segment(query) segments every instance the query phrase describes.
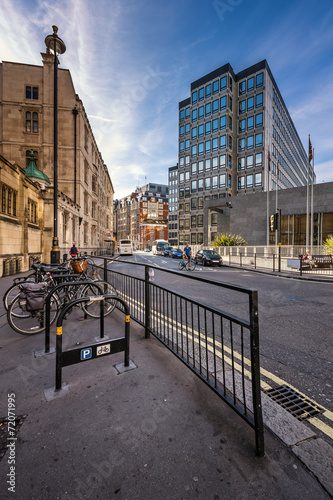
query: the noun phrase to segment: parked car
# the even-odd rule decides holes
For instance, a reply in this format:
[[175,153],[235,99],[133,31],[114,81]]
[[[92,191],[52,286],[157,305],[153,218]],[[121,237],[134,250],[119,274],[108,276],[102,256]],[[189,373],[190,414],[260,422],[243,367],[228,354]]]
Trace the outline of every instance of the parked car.
[[203,266],[210,265],[217,265],[222,266],[223,262],[222,258],[216,251],[212,250],[199,250],[195,256],[196,263],[198,264],[202,264]]
[[170,251],[171,251],[173,247],[169,246],[164,246],[164,256],[167,256],[168,258]]
[[182,258],[183,254],[183,251],[179,248],[172,248],[172,249],[169,254],[169,257],[172,258]]

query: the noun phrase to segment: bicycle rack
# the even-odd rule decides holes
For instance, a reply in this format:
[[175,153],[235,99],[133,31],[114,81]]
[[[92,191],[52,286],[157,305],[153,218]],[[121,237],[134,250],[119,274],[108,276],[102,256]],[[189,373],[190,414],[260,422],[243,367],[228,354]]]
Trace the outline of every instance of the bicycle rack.
[[[79,287],[79,286],[92,284],[97,286],[100,290],[102,294],[102,286],[99,286],[98,282],[93,282],[90,280],[81,281],[76,281],[61,283],[55,286],[49,293],[46,298],[45,303],[46,312],[45,317],[45,354],[50,353],[50,304],[51,298],[54,294],[54,293],[63,288],[73,286]],[[72,302],[69,303],[72,304]]]
[[[129,349],[130,327],[130,320],[129,307],[125,301],[119,297],[109,294],[105,295],[79,298],[71,302],[61,311],[56,324],[57,329],[56,346],[56,375],[55,392],[60,391],[62,386],[62,368],[85,361],[102,357],[120,352],[124,352],[124,363],[125,367],[129,367]],[[119,338],[96,343],[84,346],[79,348],[63,351],[62,346],[62,337],[63,329],[62,324],[65,316],[68,310],[77,304],[90,301],[100,301],[100,323],[101,339],[104,335],[104,315],[103,313],[104,299],[110,299],[119,301],[123,306],[125,311],[125,336]]]

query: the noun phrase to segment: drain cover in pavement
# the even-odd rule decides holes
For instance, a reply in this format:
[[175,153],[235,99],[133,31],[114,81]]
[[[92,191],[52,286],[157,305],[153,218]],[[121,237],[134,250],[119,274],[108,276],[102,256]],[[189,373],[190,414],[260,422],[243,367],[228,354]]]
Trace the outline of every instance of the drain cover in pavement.
[[308,400],[286,385],[284,385],[265,391],[266,394],[289,412],[299,420],[303,420],[314,416],[320,413],[321,409],[317,407],[313,403],[308,401]]
[[11,420],[9,425],[9,421],[7,417],[3,418],[0,418],[0,462],[5,454],[8,448],[8,444],[10,443],[13,438],[15,438],[23,422],[27,415],[22,415],[20,416],[16,416],[14,421]]

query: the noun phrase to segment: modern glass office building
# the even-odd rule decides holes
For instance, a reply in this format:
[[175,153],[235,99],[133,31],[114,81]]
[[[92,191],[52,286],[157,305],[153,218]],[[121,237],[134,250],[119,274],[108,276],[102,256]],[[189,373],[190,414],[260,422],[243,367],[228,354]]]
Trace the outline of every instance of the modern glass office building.
[[[191,84],[191,96],[179,103],[178,203],[178,241],[180,245],[187,243],[204,244],[204,205],[209,200],[225,199],[226,207],[229,197],[271,190],[288,188],[306,185],[308,164],[306,153],[266,60],[264,60],[236,74],[229,63],[223,66],[197,80]],[[212,212],[210,222],[212,235],[217,222],[217,213]]]

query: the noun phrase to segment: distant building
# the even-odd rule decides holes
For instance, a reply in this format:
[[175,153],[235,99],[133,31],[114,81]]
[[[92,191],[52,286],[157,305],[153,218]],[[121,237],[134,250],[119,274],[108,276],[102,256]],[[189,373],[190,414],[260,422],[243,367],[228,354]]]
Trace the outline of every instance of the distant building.
[[152,246],[155,239],[168,239],[168,186],[158,184],[148,183],[129,195],[119,200],[115,200],[114,205],[114,225],[117,242],[121,239],[131,239],[135,249],[139,249],[143,250]]
[[[83,251],[95,254],[110,247],[113,234],[113,185],[107,168],[98,147],[82,102],[76,93],[69,70],[58,69],[58,232],[61,257],[67,254],[73,242]],[[10,164],[17,165],[24,169],[26,177],[38,182],[43,202],[43,211],[38,205],[36,213],[43,214],[42,246],[39,250],[43,259],[48,263],[52,246],[53,226],[53,97],[54,56],[48,53],[42,53],[43,66],[6,62],[0,63],[0,153]],[[28,168],[31,161],[31,151],[33,151],[35,167]],[[22,256],[26,246],[22,246],[17,252]],[[34,177],[37,167],[39,173]]]
[[[218,211],[214,211],[213,206],[223,207],[231,196],[247,195],[264,191],[302,186],[307,185],[307,156],[267,62],[264,60],[236,74],[229,63],[191,83],[191,96],[179,103],[178,212],[178,241],[181,246],[187,242],[200,245],[210,243],[217,233]],[[210,227],[204,226],[204,220],[205,207],[209,201],[210,217],[205,222]],[[268,238],[268,220],[265,229]],[[269,170],[268,156],[271,158]]]

